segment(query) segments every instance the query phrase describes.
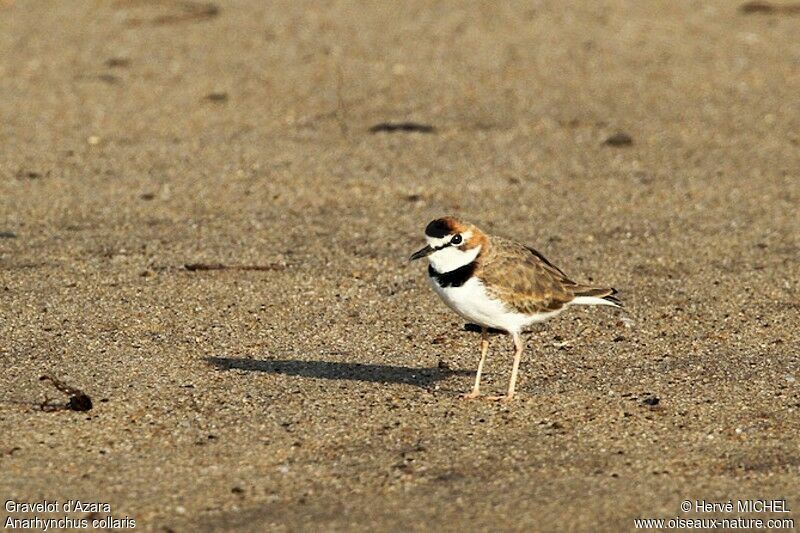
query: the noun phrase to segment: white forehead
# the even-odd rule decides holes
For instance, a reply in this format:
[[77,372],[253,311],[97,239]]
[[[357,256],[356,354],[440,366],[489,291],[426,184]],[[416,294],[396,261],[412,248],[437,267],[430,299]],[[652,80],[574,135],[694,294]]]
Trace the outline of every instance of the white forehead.
[[[449,242],[453,235],[448,235],[442,238],[437,238],[426,235],[425,237],[427,242],[430,246],[435,248],[443,245]],[[469,240],[472,236],[472,232],[468,230],[460,234],[464,242]]]

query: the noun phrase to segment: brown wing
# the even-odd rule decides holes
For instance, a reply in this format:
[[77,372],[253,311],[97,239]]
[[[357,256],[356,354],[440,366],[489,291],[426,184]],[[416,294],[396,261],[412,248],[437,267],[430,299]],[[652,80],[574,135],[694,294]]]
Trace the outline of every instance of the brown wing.
[[535,250],[510,240],[492,237],[490,247],[480,261],[477,273],[483,281],[490,295],[502,299],[512,308],[519,312],[529,314],[557,311],[574,298],[574,289],[579,286],[571,280],[561,271]]

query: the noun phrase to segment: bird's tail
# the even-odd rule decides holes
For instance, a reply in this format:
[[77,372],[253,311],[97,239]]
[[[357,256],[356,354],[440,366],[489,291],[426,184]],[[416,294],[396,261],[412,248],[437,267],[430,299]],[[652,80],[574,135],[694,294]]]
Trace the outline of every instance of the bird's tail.
[[618,291],[613,288],[607,288],[587,286],[577,286],[573,292],[575,298],[569,303],[581,305],[608,305],[620,308],[624,307],[623,303],[615,296]]

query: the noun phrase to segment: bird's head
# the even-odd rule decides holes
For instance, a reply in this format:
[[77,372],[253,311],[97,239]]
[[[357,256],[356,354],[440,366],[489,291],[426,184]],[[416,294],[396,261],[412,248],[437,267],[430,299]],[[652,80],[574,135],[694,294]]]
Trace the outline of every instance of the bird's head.
[[444,217],[432,221],[425,227],[425,236],[427,245],[413,254],[409,260],[411,261],[427,257],[433,267],[439,272],[448,272],[473,262],[485,247],[487,240],[486,235],[475,226],[453,217]]

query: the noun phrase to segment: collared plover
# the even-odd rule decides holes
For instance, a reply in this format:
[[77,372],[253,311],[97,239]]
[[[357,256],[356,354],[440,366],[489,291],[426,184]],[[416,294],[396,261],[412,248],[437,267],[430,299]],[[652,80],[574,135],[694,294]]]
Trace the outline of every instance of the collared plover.
[[571,305],[607,305],[622,308],[622,303],[615,297],[616,289],[576,283],[533,248],[505,238],[487,235],[475,226],[453,217],[446,217],[431,221],[424,230],[428,244],[410,257],[411,261],[425,257],[429,260],[428,277],[435,291],[447,305],[464,318],[479,325],[481,329],[481,355],[473,389],[465,398],[477,398],[480,394],[480,380],[488,348],[488,328],[505,330],[512,336],[515,348],[515,355],[507,395],[493,398],[508,401],[514,397],[519,365],[523,349],[520,333],[527,326],[554,317]]

